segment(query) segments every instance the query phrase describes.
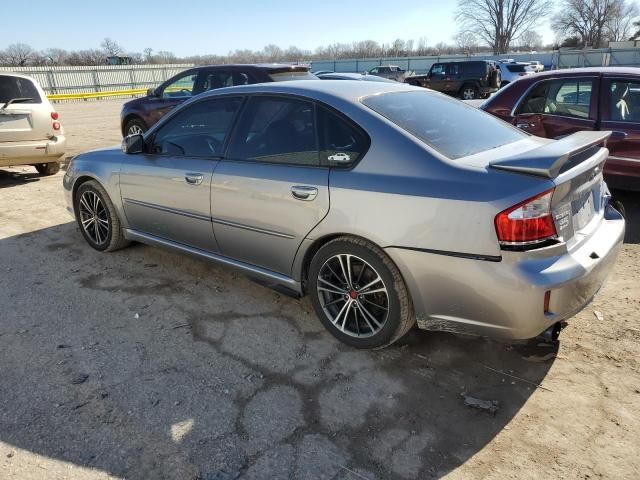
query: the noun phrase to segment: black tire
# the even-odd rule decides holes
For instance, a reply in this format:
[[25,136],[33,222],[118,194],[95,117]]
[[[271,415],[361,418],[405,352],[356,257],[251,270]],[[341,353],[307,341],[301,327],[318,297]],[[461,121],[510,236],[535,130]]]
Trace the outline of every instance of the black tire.
[[36,164],[34,166],[40,175],[44,176],[48,176],[53,175],[59,172],[60,168],[60,162],[50,162],[48,163]]
[[460,93],[460,98],[464,100],[473,100],[479,98],[479,89],[474,85],[470,84],[466,84],[461,87]]
[[[340,341],[355,348],[366,349],[380,348],[391,344],[406,334],[415,325],[415,316],[412,303],[404,281],[398,269],[388,256],[378,247],[362,239],[353,237],[340,237],[329,242],[319,249],[311,261],[308,280],[309,291],[316,314],[327,330]],[[325,265],[334,260],[337,255],[350,255],[355,257],[353,265],[353,277],[358,269],[358,261],[361,265],[360,278],[365,267],[372,269],[365,272],[381,277],[382,287],[386,288],[385,295],[387,308],[381,309],[371,306],[376,304],[360,298],[368,293],[361,293],[355,297],[351,296],[354,309],[349,325],[361,325],[368,336],[354,336],[354,331],[350,334],[343,331],[334,323],[325,310],[331,302],[325,297],[333,294],[318,291],[318,285],[325,286],[319,279],[321,272],[326,270]],[[358,303],[373,312],[386,310],[386,316],[376,332],[368,331],[365,321],[370,326],[374,325],[363,318],[365,314]],[[349,302],[349,295],[343,292],[333,298],[344,297],[343,303]],[[347,305],[346,313],[343,321],[343,329],[349,315],[349,305]],[[377,296],[369,296],[368,299],[377,300]],[[345,305],[331,307],[337,310]],[[357,334],[361,333],[360,327],[357,327]],[[380,283],[373,285],[378,290]],[[371,288],[363,289],[359,292],[365,292]],[[326,277],[334,281],[333,277]],[[358,315],[362,317],[359,322]],[[356,284],[355,289],[360,288]]]
[[[99,251],[114,251],[126,247],[130,242],[125,239],[120,221],[115,208],[106,191],[96,180],[91,180],[81,184],[76,193],[74,199],[74,209],[77,223],[84,238],[91,247]],[[96,195],[99,199],[103,209],[97,208],[98,214],[103,222],[108,222],[108,226],[107,230],[101,229],[102,237],[97,237],[103,241],[96,240],[95,228],[93,229],[94,234],[89,234],[83,225],[83,220],[87,220],[86,210],[85,206],[80,204],[83,198],[87,199],[92,195]],[[92,224],[97,224],[95,219]],[[92,231],[89,225],[88,230]],[[86,193],[88,197],[83,197]]]
[[146,125],[140,118],[134,118],[126,122],[124,129],[124,136],[135,134],[141,134],[145,133],[148,129]]

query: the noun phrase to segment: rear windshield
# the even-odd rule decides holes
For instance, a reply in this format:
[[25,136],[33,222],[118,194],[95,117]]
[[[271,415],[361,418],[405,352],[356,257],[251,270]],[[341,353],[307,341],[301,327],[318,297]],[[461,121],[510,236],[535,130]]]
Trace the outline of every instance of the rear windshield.
[[21,77],[7,76],[0,75],[0,103],[4,104],[12,99],[21,98],[29,98],[32,100],[21,102],[22,103],[41,103],[41,99],[39,94],[32,81]]
[[361,101],[367,106],[402,128],[450,159],[455,159],[499,147],[526,138],[526,134],[491,115],[449,97],[424,91],[413,91],[409,92],[395,92],[367,97]]
[[524,72],[526,71],[525,66],[526,65],[519,64],[517,65],[507,65],[507,68],[510,72],[515,73]]
[[281,72],[269,73],[269,75],[274,82],[294,80],[315,80],[319,78],[308,71],[287,71],[285,72]]

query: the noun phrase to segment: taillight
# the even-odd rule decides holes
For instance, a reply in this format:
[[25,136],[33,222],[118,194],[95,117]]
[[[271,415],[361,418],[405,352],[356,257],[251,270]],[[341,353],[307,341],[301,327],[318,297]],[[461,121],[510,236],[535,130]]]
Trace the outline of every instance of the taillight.
[[56,112],[54,111],[50,113],[52,120],[57,120],[59,118],[59,114]]
[[534,244],[555,237],[557,234],[551,210],[551,201],[554,189],[550,189],[513,206],[497,215],[495,219],[495,226],[499,242],[503,245],[523,245]]
[[52,125],[53,129],[57,131],[60,130],[61,126],[60,122],[54,121]]

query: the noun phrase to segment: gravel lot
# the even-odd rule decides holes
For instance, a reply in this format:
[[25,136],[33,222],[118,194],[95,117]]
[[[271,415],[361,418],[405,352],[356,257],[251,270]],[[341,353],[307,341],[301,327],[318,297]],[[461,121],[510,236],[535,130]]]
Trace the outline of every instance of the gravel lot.
[[[640,195],[621,195],[629,216],[627,240],[613,275],[594,303],[577,316],[564,331],[558,345],[533,344],[512,346],[485,339],[415,331],[394,347],[372,352],[355,351],[338,343],[319,325],[308,300],[296,301],[259,286],[236,273],[180,255],[140,245],[110,254],[101,254],[87,246],[65,209],[60,175],[40,179],[30,167],[0,170],[0,478],[30,479],[200,479],[204,480],[318,478],[328,479],[493,478],[640,478]],[[119,100],[57,105],[69,138],[71,153],[119,143]],[[499,403],[495,415],[464,406],[464,394]]]

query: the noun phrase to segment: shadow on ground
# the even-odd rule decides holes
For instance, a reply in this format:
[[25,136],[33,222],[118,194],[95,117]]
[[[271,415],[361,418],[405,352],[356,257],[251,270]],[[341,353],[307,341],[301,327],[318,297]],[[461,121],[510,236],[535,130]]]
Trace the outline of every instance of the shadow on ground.
[[0,188],[6,188],[29,183],[40,181],[40,174],[35,171],[35,168],[29,167],[25,167],[24,169],[20,168],[19,170],[12,170],[0,169]]
[[[483,339],[414,331],[398,344],[380,351],[357,351],[339,344],[318,323],[307,300],[296,301],[257,285],[235,273],[173,253],[138,245],[112,254],[100,254],[86,246],[73,222],[0,241],[0,300],[3,306],[0,339],[0,440],[23,450],[132,479],[157,478],[245,479],[256,478],[350,478],[385,479],[442,476],[471,458],[505,427],[542,382],[552,362],[540,358],[556,352],[556,346],[526,345],[515,347]],[[464,394],[498,403],[496,414],[464,406]]]
[[640,192],[622,191],[614,191],[613,196],[614,200],[620,202],[623,206],[624,213],[626,217],[626,226],[625,243],[631,243],[636,244],[640,243]]

